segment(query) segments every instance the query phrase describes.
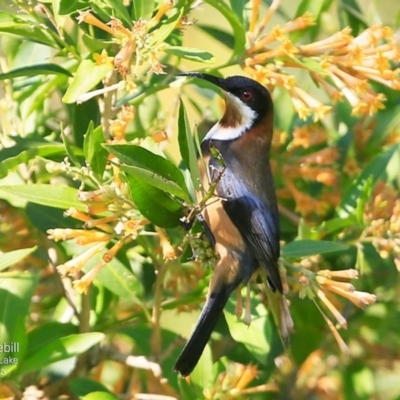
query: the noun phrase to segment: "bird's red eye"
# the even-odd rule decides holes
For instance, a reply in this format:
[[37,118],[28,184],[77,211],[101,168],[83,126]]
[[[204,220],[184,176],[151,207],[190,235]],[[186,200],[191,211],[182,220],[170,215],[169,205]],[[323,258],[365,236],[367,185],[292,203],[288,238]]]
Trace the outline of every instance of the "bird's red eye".
[[241,97],[242,101],[246,101],[244,102],[250,101],[253,97],[253,93],[250,91],[243,91],[241,95]]

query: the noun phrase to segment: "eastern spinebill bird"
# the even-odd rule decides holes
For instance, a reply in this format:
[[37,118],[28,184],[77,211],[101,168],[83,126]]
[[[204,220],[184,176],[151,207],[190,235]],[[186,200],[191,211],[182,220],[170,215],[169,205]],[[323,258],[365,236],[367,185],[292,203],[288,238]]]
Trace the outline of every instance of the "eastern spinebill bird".
[[[241,76],[232,76],[225,79],[200,72],[182,73],[181,75],[200,78],[217,86],[224,92],[226,106],[222,119],[214,125],[204,138],[201,144],[202,155],[208,170],[208,177],[204,170],[202,181],[206,190],[211,182],[217,182],[216,197],[202,212],[203,217],[215,240],[215,249],[219,257],[210,284],[206,302],[192,334],[178,358],[174,369],[184,376],[189,375],[195,367],[232,292],[242,283],[247,283],[253,274],[260,266],[266,272],[268,284],[272,291],[284,292],[278,268],[278,259],[280,254],[279,237],[279,218],[274,183],[269,160],[273,126],[273,104],[270,94],[266,88],[254,80]],[[219,161],[210,147],[216,148],[223,161]]]

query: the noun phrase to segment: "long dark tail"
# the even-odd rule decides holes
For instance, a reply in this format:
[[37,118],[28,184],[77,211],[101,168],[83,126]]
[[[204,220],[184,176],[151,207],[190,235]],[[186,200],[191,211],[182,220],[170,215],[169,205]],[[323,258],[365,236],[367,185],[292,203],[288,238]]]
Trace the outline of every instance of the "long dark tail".
[[213,330],[214,329],[232,291],[232,287],[224,286],[210,295],[205,304],[195,328],[190,338],[181,353],[175,365],[174,370],[179,372],[183,376],[189,375],[195,367],[198,362],[209,339]]

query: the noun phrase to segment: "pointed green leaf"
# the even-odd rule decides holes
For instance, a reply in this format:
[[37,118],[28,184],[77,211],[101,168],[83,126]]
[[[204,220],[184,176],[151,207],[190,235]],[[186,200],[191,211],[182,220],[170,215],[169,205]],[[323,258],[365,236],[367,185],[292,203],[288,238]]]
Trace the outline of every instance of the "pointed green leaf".
[[[123,298],[132,303],[141,304],[141,298],[143,290],[142,284],[136,276],[129,270],[126,267],[118,258],[114,258],[111,262],[105,265],[96,276],[96,280],[98,281],[111,292],[115,294],[120,298]],[[100,255],[97,255],[94,259],[98,262],[102,261]],[[90,268],[85,267],[83,271],[88,272]]]
[[62,99],[64,103],[70,104],[79,101],[80,96],[87,92],[93,88],[112,70],[112,66],[99,66],[89,60],[82,60],[69,87],[68,88]]
[[42,324],[36,327],[28,333],[28,345],[25,357],[30,357],[48,344],[48,343],[66,336],[74,334],[78,334],[79,330],[78,326],[71,323],[63,323],[55,321],[50,321]]
[[[59,3],[59,14],[61,15],[65,15],[75,13],[79,10],[86,9],[88,4],[86,0],[72,0],[74,1],[68,0],[57,0]],[[52,0],[53,2],[54,4],[54,0]]]
[[291,58],[291,62],[297,64],[303,68],[312,72],[315,72],[323,76],[327,74],[323,67],[321,66],[319,62],[314,60],[310,58],[304,58],[301,60],[297,58],[293,58],[292,60]]
[[0,271],[1,271],[15,264],[32,253],[37,249],[37,245],[35,247],[23,249],[16,250],[5,253],[2,253],[0,257]]
[[158,45],[165,41],[167,38],[177,26],[183,14],[184,10],[183,6],[181,9],[169,18],[164,22],[163,23],[160,28],[157,29],[152,37],[149,47],[150,48]]
[[300,240],[296,240],[287,244],[283,247],[281,252],[281,256],[289,258],[290,257],[304,257],[312,255],[319,254],[331,253],[333,252],[346,250],[350,247],[347,244],[329,241]]
[[153,13],[155,1],[153,0],[135,0],[133,4],[133,11],[132,9],[134,19],[137,20],[142,19],[146,20],[150,20]]
[[97,391],[88,394],[82,397],[82,400],[119,400],[120,398],[109,392],[101,391]]
[[[12,272],[5,272],[0,274],[0,337],[2,343],[19,343],[18,347],[12,349],[12,352],[5,352],[1,348],[0,355],[0,360],[3,360],[6,355],[14,358],[23,359],[24,343],[26,339],[25,318],[27,316],[32,296],[39,280],[39,276],[24,272]],[[11,366],[8,370],[15,369],[15,366]],[[10,371],[6,371],[8,374]]]
[[84,136],[84,151],[85,157],[95,175],[100,178],[103,174],[107,163],[107,156],[108,154],[106,150],[102,145],[105,141],[103,131],[101,125],[94,129],[93,125],[93,121],[90,121],[86,134]]
[[[142,283],[133,272],[129,269],[116,257],[111,260],[112,261],[103,266],[95,278],[97,282],[99,282],[111,292],[129,302],[140,304],[139,298],[142,296],[143,290]],[[84,247],[76,244],[74,241],[68,241],[63,243],[63,246],[72,257],[81,254],[92,245],[89,245]],[[89,271],[102,260],[103,253],[99,252],[92,257],[85,265],[82,269],[85,273]]]
[[174,181],[167,179],[146,169],[134,166],[121,165],[120,168],[124,171],[133,176],[144,183],[151,185],[165,192],[178,197],[189,200],[187,193],[180,188]]
[[100,383],[92,379],[85,377],[80,377],[73,379],[69,382],[69,386],[73,393],[80,398],[83,396],[93,392],[97,392],[99,391],[103,392],[107,392],[107,388]]
[[69,186],[45,184],[28,184],[26,185],[14,185],[0,186],[0,198],[2,192],[8,193],[22,198],[30,202],[47,206],[64,209],[72,207],[76,208],[82,211],[86,211],[86,206],[78,200],[78,190]]
[[295,31],[290,34],[290,37],[293,42],[298,42],[304,35],[308,34],[311,39],[315,39],[321,31],[321,27],[323,30],[323,25],[321,19],[321,15],[328,11],[333,1],[334,0],[302,0],[298,6],[295,15],[296,18],[301,16],[308,12],[314,17],[316,24],[313,26]]
[[81,164],[78,159],[76,154],[75,153],[72,144],[71,145],[70,140],[67,136],[64,131],[64,127],[61,125],[60,127],[61,135],[66,153],[69,160],[73,165],[77,167],[81,167]]
[[191,132],[185,108],[181,99],[180,102],[178,121],[178,138],[180,151],[183,161],[190,172],[193,184],[196,189],[200,189],[200,182],[201,182],[199,169],[196,152],[196,147],[193,136]]
[[206,51],[193,48],[182,47],[178,46],[168,46],[164,51],[169,54],[174,55],[181,58],[187,59],[193,61],[209,63],[212,63],[216,61],[214,55]]
[[[361,194],[366,187],[368,179],[371,179],[372,187],[385,173],[388,174],[394,171],[398,171],[400,162],[400,144],[395,144],[385,151],[376,156],[372,161],[362,172],[350,187],[344,193],[341,203],[337,209],[337,213],[341,218],[345,218],[356,213],[357,202]],[[393,166],[388,165],[393,162]]]
[[124,22],[127,26],[131,28],[132,26],[132,20],[124,4],[121,0],[105,0],[107,1],[114,12],[115,13],[115,17],[119,19]]
[[235,14],[240,22],[243,24],[244,22],[243,14],[246,6],[246,1],[244,0],[229,0],[230,5],[232,10]]
[[236,342],[243,343],[248,350],[255,356],[260,363],[264,364],[266,360],[266,356],[269,352],[271,347],[270,343],[272,334],[272,329],[270,321],[268,317],[268,312],[263,305],[259,303],[252,308],[252,312],[256,312],[256,316],[252,317],[251,325],[247,326],[242,320],[239,320],[234,312],[235,307],[232,300],[229,300],[229,306],[223,311],[229,328],[230,333]]
[[105,335],[99,332],[92,332],[90,333],[74,334],[51,341],[30,357],[26,358],[20,365],[18,369],[18,374],[24,374],[28,372],[38,370],[52,363],[70,358],[81,354],[104,339]]
[[192,400],[199,397],[196,391],[196,388],[193,383],[192,383],[185,379],[179,376],[178,380],[178,384],[182,400]]
[[201,24],[197,24],[197,28],[198,27],[204,31],[209,35],[216,40],[217,40],[222,44],[230,49],[234,48],[235,44],[235,39],[233,35],[218,27]]
[[231,26],[232,30],[235,40],[235,46],[234,46],[231,58],[243,53],[245,48],[246,38],[246,34],[245,29],[243,25],[235,13],[233,13],[226,3],[218,0],[205,0],[205,2],[209,4],[214,8],[218,10],[227,20]]
[[[59,143],[50,144],[46,144],[42,142],[32,141],[25,139],[25,142],[14,146],[13,148],[4,149],[0,151],[0,179],[5,177],[9,172],[10,170],[23,163],[28,163],[37,156],[46,158],[56,156],[65,155],[65,150],[63,145]],[[75,154],[79,153],[79,149],[77,147],[73,147]]]
[[55,64],[39,64],[30,66],[19,68],[9,71],[10,72],[0,74],[0,80],[8,79],[12,79],[18,77],[27,76],[48,75],[52,75],[57,74],[61,75],[72,76],[72,74],[67,70]]
[[47,30],[43,29],[43,27],[38,24],[36,26],[32,21],[26,22],[19,18],[14,15],[13,18],[17,22],[4,22],[0,23],[0,32],[10,33],[11,34],[21,36],[28,41],[36,42],[53,47],[57,48],[58,43],[56,41]]
[[196,366],[193,371],[190,375],[191,381],[197,388],[198,395],[202,393],[204,389],[211,389],[214,384],[213,362],[211,349],[209,345],[206,345],[202,354]]
[[190,196],[182,172],[171,161],[148,150],[142,147],[133,145],[105,145],[104,147],[126,165],[121,165],[121,169],[146,183],[154,186],[166,192],[181,198],[190,203]]
[[335,218],[322,222],[321,225],[315,228],[311,228],[311,232],[316,232],[323,235],[329,234],[342,229],[356,224],[357,223],[357,219],[353,216],[348,216],[350,217],[342,218]]
[[134,202],[143,216],[144,216],[158,226],[168,228],[173,228],[178,226],[180,222],[180,218],[183,216],[183,212],[179,204],[170,197],[163,191],[136,178],[131,175],[127,175],[127,180],[129,185],[131,196]]

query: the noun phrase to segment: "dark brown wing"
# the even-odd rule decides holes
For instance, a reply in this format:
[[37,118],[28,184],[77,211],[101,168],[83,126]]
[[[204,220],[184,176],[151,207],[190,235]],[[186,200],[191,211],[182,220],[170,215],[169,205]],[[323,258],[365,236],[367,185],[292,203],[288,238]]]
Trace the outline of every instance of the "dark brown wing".
[[[225,210],[231,220],[239,231],[250,250],[261,266],[267,272],[268,280],[272,290],[277,290],[282,293],[283,289],[277,263],[280,255],[279,236],[279,220],[277,215],[259,198],[250,191],[242,180],[233,174],[229,168],[225,168],[217,188],[217,194],[223,199],[222,203]],[[210,173],[212,180],[219,176],[221,168],[212,157],[209,163]]]

